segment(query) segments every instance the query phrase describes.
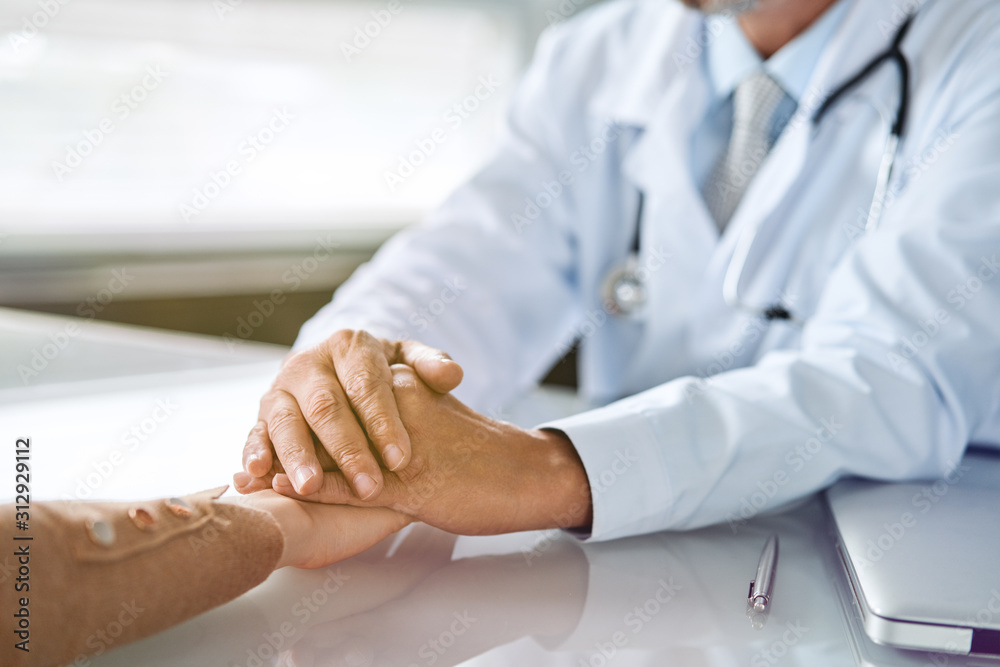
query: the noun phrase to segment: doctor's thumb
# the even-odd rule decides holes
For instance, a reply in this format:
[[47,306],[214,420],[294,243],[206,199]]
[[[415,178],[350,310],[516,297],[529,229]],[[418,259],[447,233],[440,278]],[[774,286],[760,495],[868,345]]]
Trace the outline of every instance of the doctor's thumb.
[[422,344],[410,341],[406,343],[402,349],[400,362],[408,365],[413,368],[424,382],[433,390],[440,393],[447,393],[455,389],[462,381],[464,374],[462,367],[445,353],[441,351]]

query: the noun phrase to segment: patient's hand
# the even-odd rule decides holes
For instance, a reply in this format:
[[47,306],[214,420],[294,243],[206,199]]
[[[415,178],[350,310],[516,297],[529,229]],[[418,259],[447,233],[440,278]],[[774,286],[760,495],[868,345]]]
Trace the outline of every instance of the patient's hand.
[[276,520],[285,539],[283,553],[276,567],[292,566],[300,568],[316,568],[323,567],[358,554],[412,522],[411,517],[386,508],[366,508],[303,502],[280,495],[269,489],[243,496],[223,498],[222,502],[232,502],[267,512]]

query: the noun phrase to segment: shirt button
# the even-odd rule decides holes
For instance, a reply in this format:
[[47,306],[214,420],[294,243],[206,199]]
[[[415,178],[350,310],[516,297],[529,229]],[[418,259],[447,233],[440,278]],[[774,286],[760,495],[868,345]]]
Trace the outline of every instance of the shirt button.
[[110,522],[103,520],[96,520],[90,519],[87,524],[88,534],[92,542],[100,546],[109,547],[113,545],[115,540],[115,531],[113,526]]
[[179,517],[186,518],[192,516],[193,512],[191,505],[181,498],[173,497],[165,501],[165,503],[169,511]]
[[143,508],[130,508],[128,512],[128,516],[137,527],[142,530],[147,530],[154,527],[156,520],[154,516],[147,510]]

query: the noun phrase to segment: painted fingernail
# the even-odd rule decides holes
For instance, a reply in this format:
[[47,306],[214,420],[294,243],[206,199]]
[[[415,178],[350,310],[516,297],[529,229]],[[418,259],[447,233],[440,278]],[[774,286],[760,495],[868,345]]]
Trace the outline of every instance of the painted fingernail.
[[402,465],[404,457],[402,450],[397,446],[393,444],[389,444],[384,450],[383,454],[385,462],[389,469],[394,471]]
[[306,466],[300,466],[295,470],[294,475],[297,489],[301,494],[313,476],[313,472]]
[[374,494],[377,488],[377,485],[374,479],[369,475],[365,473],[358,473],[353,479],[354,485],[359,497],[363,500],[366,500]]

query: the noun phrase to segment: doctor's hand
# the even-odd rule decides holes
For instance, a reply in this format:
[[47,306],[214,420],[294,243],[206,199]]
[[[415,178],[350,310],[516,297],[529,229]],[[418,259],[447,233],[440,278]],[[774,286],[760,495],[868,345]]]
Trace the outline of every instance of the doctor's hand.
[[401,471],[410,461],[411,444],[393,395],[391,364],[407,364],[436,392],[449,392],[460,384],[463,374],[461,367],[442,352],[414,341],[388,341],[362,331],[340,330],[318,346],[287,357],[273,385],[261,400],[258,421],[250,433],[243,452],[244,475],[233,477],[237,491],[247,493],[270,487],[274,474],[285,473],[297,492],[310,495],[321,487],[323,469],[338,469],[356,498],[373,499],[383,490],[383,466],[390,471]]
[[407,425],[413,454],[407,467],[384,473],[385,487],[377,498],[362,500],[351,490],[349,474],[339,471],[323,473],[322,484],[314,493],[298,494],[286,473],[276,473],[272,484],[277,492],[313,502],[387,507],[444,530],[459,534],[493,534],[526,530],[585,526],[591,523],[590,488],[584,468],[571,442],[561,432],[523,429],[474,412],[451,395],[434,392],[407,365],[392,366],[392,389],[402,422]]

